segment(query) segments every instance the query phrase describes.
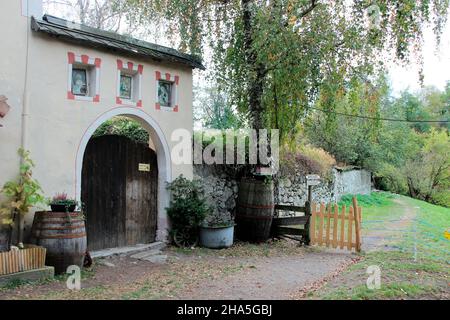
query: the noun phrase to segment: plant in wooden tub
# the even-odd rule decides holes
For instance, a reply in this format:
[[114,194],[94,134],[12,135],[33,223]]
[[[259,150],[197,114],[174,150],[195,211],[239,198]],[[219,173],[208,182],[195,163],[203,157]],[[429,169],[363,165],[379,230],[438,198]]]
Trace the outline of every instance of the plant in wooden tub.
[[77,201],[68,197],[66,193],[57,193],[49,202],[49,204],[53,212],[74,212],[78,205]]
[[61,274],[66,272],[69,266],[76,265],[82,268],[87,248],[87,239],[85,222],[85,218],[83,212],[75,211],[78,205],[78,202],[68,197],[66,193],[61,193],[55,195],[48,203],[51,207],[53,211],[46,211],[36,212],[35,215],[31,232],[31,238],[34,243],[47,248],[47,261],[48,265],[53,266],[56,274]]
[[171,235],[175,244],[181,247],[192,247],[198,244],[198,230],[206,215],[211,210],[208,206],[204,195],[204,191],[200,181],[196,180],[191,181],[185,178],[181,175],[172,182],[168,184],[167,189],[171,192],[172,198],[170,205],[167,209],[167,213],[171,221],[172,228],[171,231]]
[[9,249],[12,242],[12,233],[14,225],[17,224],[17,246],[23,249],[23,224],[25,215],[33,208],[41,204],[45,204],[45,199],[42,194],[42,190],[39,183],[32,176],[32,170],[34,164],[30,157],[30,152],[20,148],[18,152],[21,159],[18,181],[10,181],[6,183],[0,191],[7,199],[0,208],[0,247],[3,241],[3,249]]
[[217,209],[210,211],[207,215],[200,228],[200,244],[205,247],[214,249],[227,248],[233,246],[234,234],[234,230],[235,224],[234,219],[231,213],[227,212],[221,212]]
[[[30,157],[30,153],[22,149],[18,151],[21,161],[18,180],[7,182],[0,190],[1,195],[6,198],[0,207],[0,276],[33,270],[45,267],[46,253],[46,248],[31,245],[23,245],[23,223],[25,215],[34,207],[45,203],[41,188],[38,182],[32,176],[32,170],[34,164]],[[17,224],[17,246],[12,246],[13,227]]]

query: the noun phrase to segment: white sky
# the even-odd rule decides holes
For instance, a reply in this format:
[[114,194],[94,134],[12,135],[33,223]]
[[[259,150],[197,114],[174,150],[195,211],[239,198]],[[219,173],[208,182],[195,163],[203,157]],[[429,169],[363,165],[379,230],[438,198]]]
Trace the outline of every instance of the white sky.
[[[441,90],[445,87],[446,82],[450,80],[450,17],[441,38],[441,42],[439,47],[437,50],[436,45],[435,38],[431,29],[428,27],[424,33],[424,45],[423,49],[424,65],[424,86],[434,86]],[[413,63],[403,67],[395,63],[389,63],[389,73],[394,95],[398,95],[399,92],[406,89],[409,89],[414,91],[420,89],[418,70],[419,70],[417,64]]]

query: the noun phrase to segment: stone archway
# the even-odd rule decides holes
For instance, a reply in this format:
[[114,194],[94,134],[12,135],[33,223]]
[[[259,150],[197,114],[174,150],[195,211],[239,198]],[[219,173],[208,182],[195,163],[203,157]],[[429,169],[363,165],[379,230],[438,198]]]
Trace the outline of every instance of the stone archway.
[[161,241],[166,241],[167,237],[168,221],[167,215],[165,209],[169,204],[170,196],[166,188],[166,182],[172,182],[172,171],[169,145],[162,130],[154,119],[149,115],[140,109],[128,107],[116,107],[102,114],[88,127],[83,136],[79,145],[76,158],[75,170],[76,174],[75,180],[76,196],[77,201],[81,201],[81,192],[82,172],[83,160],[87,144],[98,127],[106,121],[116,116],[127,116],[139,122],[143,128],[147,130],[154,145],[157,156],[158,170],[158,205],[157,228],[156,240]]

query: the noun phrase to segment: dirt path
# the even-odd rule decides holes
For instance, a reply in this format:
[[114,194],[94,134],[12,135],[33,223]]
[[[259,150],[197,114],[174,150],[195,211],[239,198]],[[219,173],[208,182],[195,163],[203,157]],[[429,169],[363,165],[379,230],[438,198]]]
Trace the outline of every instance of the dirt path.
[[399,216],[387,219],[380,219],[380,222],[372,221],[363,222],[362,233],[362,249],[365,251],[391,250],[396,248],[392,246],[394,239],[398,239],[402,236],[403,232],[406,232],[416,217],[416,209],[410,206],[401,198],[397,198],[393,200],[396,205],[397,206],[389,208],[389,210],[401,210],[401,215]]
[[308,250],[305,255],[290,257],[258,258],[245,260],[244,263],[251,266],[240,272],[224,278],[217,281],[200,283],[188,293],[180,295],[179,298],[184,299],[218,299],[223,300],[236,299],[253,300],[260,299],[264,300],[277,299],[290,299],[293,291],[297,291],[313,282],[317,281],[331,274],[343,264],[351,260],[351,255],[346,253],[325,252],[321,251]]
[[72,292],[66,289],[64,280],[36,285],[24,285],[8,289],[0,289],[0,299],[153,299],[217,299],[221,300],[240,299],[290,299],[295,292],[334,273],[350,262],[355,255],[345,252],[332,252],[310,248],[299,247],[296,242],[279,241],[270,244],[258,245],[240,244],[224,251],[197,249],[187,255],[170,247],[165,253],[170,257],[165,264],[156,264],[145,261],[137,261],[127,256],[118,256],[108,259],[108,265],[96,265],[90,276],[82,280],[82,291]]

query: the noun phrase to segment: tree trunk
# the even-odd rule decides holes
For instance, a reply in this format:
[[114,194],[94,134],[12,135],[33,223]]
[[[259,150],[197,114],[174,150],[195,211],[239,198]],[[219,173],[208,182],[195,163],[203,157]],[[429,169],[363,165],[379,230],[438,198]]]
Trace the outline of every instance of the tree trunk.
[[[244,35],[244,44],[246,61],[250,76],[248,89],[249,107],[253,130],[256,129],[257,135],[257,140],[259,143],[259,134],[258,130],[264,128],[264,112],[262,104],[263,87],[266,70],[265,66],[257,61],[256,53],[253,47],[253,37],[254,29],[252,11],[251,4],[252,6],[252,0],[242,0]],[[257,164],[260,164],[259,153],[259,147],[257,143]]]

